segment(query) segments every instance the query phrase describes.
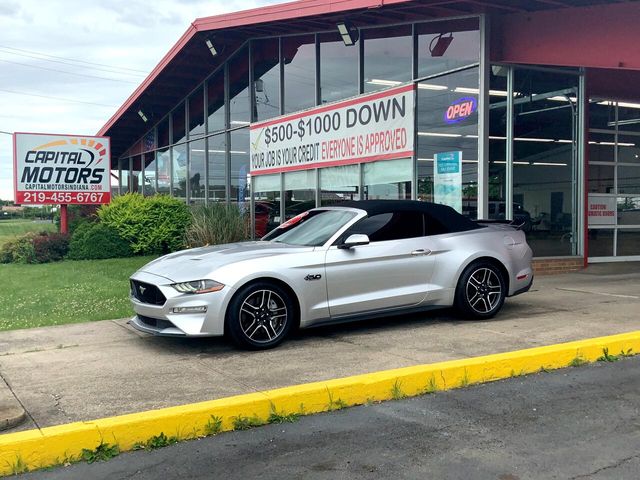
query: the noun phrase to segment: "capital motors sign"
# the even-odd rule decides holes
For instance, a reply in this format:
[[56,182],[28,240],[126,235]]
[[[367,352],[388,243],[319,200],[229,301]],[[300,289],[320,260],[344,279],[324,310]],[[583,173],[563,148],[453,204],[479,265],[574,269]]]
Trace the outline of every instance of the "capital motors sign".
[[14,133],[14,178],[15,198],[16,204],[101,204],[110,202],[110,139],[106,137],[92,137],[73,135],[39,134],[28,133]]

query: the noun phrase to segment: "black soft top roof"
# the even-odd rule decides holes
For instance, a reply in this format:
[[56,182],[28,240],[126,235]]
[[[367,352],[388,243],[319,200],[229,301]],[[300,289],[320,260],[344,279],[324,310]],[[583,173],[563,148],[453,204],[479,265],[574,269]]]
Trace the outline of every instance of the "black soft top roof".
[[481,228],[483,228],[475,222],[462,215],[451,207],[444,205],[429,202],[409,200],[361,200],[359,201],[351,201],[341,202],[332,206],[357,208],[366,211],[369,216],[400,211],[415,211],[424,213],[429,218],[438,222],[447,228],[450,232],[464,231]]

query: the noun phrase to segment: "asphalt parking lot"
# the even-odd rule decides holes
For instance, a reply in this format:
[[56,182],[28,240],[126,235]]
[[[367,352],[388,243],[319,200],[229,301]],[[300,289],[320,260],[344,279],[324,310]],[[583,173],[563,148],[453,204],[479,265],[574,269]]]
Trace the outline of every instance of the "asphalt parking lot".
[[640,329],[640,269],[637,262],[617,265],[595,265],[582,272],[537,278],[532,292],[508,300],[501,314],[489,321],[461,321],[447,312],[399,317],[303,331],[277,349],[250,353],[236,350],[223,339],[173,339],[150,337],[133,330],[122,320],[89,323],[0,333],[0,374],[14,396],[28,412],[28,421],[10,431],[31,429],[219,398],[291,385],[419,364],[457,359],[632,331]]
[[364,406],[302,418],[296,423],[264,426],[250,431],[224,433],[217,436],[171,446],[150,452],[143,451],[123,454],[104,463],[80,464],[25,476],[29,478],[66,479],[208,479],[212,478],[241,479],[253,478],[270,479],[387,479],[513,480],[536,479],[636,479],[640,470],[640,442],[638,419],[640,404],[640,357],[610,362],[538,374],[402,400]]

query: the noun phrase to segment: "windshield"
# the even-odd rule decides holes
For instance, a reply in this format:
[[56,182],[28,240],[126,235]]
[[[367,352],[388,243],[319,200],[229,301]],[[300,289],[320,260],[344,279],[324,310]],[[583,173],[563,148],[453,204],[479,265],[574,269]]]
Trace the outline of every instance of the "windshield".
[[289,220],[265,236],[262,240],[280,242],[293,245],[308,246],[319,246],[324,244],[347,223],[356,216],[357,213],[343,210],[313,210],[301,214]]

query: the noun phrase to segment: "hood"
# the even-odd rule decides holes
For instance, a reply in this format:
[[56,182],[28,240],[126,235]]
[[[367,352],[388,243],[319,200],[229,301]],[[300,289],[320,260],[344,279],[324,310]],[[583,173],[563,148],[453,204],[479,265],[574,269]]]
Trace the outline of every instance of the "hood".
[[255,241],[251,242],[243,242],[196,248],[177,252],[161,257],[147,264],[138,271],[140,271],[164,277],[173,282],[180,282],[210,278],[213,271],[227,265],[252,259],[283,255],[313,250],[313,247],[290,245],[265,241]]

